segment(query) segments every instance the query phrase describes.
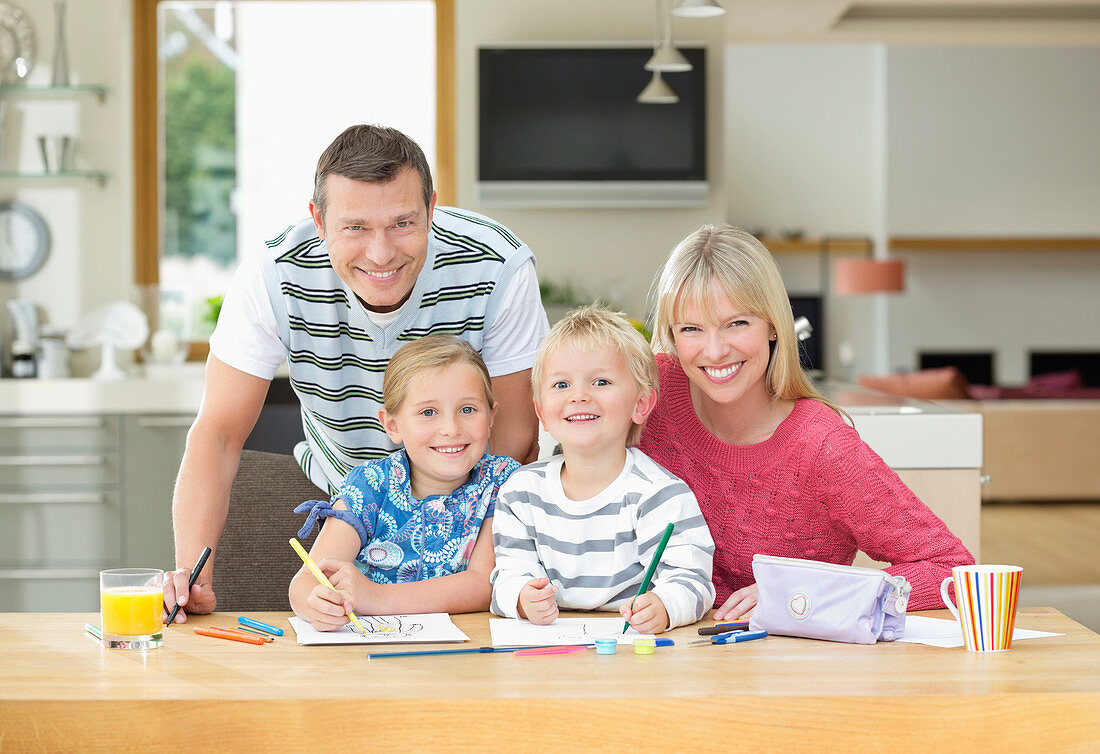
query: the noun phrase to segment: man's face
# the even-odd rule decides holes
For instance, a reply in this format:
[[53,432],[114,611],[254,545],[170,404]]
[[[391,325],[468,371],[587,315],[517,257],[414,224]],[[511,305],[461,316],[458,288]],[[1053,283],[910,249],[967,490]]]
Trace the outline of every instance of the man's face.
[[429,207],[423,205],[422,190],[418,172],[407,166],[388,182],[360,182],[337,175],[327,176],[327,205],[323,218],[313,202],[310,207],[318,234],[326,242],[332,267],[368,309],[379,312],[393,311],[407,300],[426,259],[431,218],[436,199],[434,192]]

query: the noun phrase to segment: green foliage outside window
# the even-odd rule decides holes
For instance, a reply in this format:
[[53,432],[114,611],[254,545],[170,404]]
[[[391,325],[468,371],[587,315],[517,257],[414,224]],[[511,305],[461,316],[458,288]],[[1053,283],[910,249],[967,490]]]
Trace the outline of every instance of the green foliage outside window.
[[165,63],[165,167],[165,254],[188,257],[205,256],[226,266],[233,264],[236,258],[236,219],[231,206],[231,197],[235,182],[235,75],[231,68],[209,55],[186,54]]

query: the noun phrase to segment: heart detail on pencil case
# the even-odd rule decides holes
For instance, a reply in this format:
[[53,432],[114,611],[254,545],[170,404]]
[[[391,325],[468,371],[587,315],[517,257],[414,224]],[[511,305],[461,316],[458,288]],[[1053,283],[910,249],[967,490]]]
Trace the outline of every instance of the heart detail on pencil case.
[[811,609],[811,602],[809,596],[801,591],[792,595],[788,604],[788,608],[792,616],[798,620],[804,620],[810,615]]

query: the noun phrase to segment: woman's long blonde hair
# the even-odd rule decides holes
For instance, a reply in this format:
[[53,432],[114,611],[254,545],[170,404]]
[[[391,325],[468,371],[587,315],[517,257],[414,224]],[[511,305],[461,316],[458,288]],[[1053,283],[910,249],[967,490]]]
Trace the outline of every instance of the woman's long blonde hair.
[[739,310],[768,321],[777,332],[765,376],[765,387],[772,398],[788,400],[810,398],[821,401],[842,416],[848,415],[822,395],[801,368],[790,301],[773,257],[760,241],[742,229],[727,225],[704,225],[684,238],[672,251],[655,280],[651,292],[654,308],[652,331],[654,350],[675,355],[673,325],[680,319],[685,301],[694,302],[706,318],[717,319],[711,292],[717,286]]

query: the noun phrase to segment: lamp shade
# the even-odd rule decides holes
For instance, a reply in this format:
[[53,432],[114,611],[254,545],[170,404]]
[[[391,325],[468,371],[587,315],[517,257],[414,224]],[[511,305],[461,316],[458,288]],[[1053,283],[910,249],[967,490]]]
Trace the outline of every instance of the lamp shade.
[[649,83],[637,97],[636,102],[643,104],[674,104],[679,102],[679,97],[668,83],[663,80],[660,71],[654,71],[652,79]]
[[726,9],[715,0],[680,0],[672,9],[671,14],[682,17],[692,17],[697,18],[714,17],[724,14]]
[[903,260],[891,259],[887,260],[865,259],[837,259],[834,265],[834,293],[841,296],[877,293],[896,293],[905,291],[905,264]]
[[686,72],[692,69],[691,63],[671,43],[665,42],[658,47],[644,65],[645,69],[650,71],[673,72]]

